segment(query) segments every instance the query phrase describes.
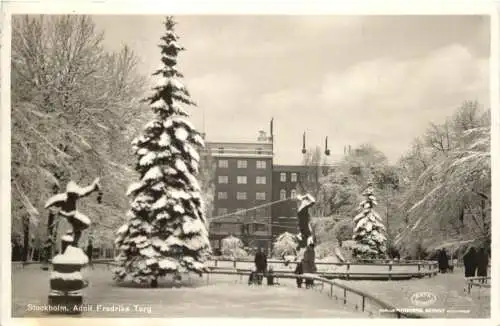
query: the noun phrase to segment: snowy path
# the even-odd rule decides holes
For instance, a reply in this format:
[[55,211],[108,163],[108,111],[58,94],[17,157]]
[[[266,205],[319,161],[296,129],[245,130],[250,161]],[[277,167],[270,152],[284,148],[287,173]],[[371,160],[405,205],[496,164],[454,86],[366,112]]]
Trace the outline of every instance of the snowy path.
[[[338,301],[330,299],[326,294],[311,290],[293,288],[293,281],[289,284],[273,287],[250,287],[244,283],[238,283],[239,277],[220,275],[212,275],[208,286],[205,278],[192,277],[190,285],[182,288],[171,288],[168,283],[160,283],[160,289],[117,287],[111,279],[111,273],[102,266],[96,266],[95,270],[88,271],[91,286],[85,291],[86,302],[93,311],[84,312],[82,317],[242,317],[285,318],[365,318],[369,316],[364,313],[356,313],[351,306],[344,306]],[[42,312],[27,312],[27,305],[42,305],[46,303],[48,290],[48,272],[40,270],[40,265],[13,269],[12,284],[13,297],[12,302],[12,317],[40,317],[48,315]],[[136,304],[138,309],[145,308],[152,311],[136,311]]]
[[454,273],[440,274],[431,278],[414,279],[406,281],[352,281],[338,280],[339,283],[343,283],[355,288],[372,293],[383,299],[387,302],[394,305],[398,308],[412,308],[417,307],[409,300],[413,294],[419,292],[430,292],[437,296],[437,302],[427,307],[430,308],[447,308],[447,313],[439,312],[427,314],[428,317],[443,318],[489,318],[490,314],[490,289],[486,288],[473,288],[470,294],[464,292],[465,285],[463,268],[457,268]]

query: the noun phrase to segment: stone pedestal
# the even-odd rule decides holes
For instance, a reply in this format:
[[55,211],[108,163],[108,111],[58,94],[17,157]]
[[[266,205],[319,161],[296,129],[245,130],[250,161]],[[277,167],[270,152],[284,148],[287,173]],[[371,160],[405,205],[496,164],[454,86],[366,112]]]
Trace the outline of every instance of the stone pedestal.
[[81,309],[75,309],[75,307],[79,308],[83,303],[83,295],[82,290],[88,286],[88,282],[82,277],[81,270],[88,262],[88,258],[85,254],[82,249],[72,246],[68,246],[63,254],[56,255],[52,261],[53,270],[50,275],[50,287],[51,291],[48,298],[48,304],[52,307],[51,312],[61,314],[76,314],[81,313]]

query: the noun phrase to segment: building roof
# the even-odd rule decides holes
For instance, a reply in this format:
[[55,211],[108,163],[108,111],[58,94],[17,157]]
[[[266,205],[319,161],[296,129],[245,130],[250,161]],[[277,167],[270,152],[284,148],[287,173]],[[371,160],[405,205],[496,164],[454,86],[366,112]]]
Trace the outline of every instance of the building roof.
[[273,158],[273,144],[270,142],[206,142],[206,148],[212,156],[217,157],[235,157],[258,158]]

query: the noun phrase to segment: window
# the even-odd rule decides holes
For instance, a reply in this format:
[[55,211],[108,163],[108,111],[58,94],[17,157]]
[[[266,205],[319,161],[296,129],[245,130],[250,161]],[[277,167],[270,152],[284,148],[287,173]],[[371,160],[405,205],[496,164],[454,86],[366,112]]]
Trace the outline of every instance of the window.
[[283,172],[281,173],[280,174],[280,181],[282,182],[286,182],[286,174],[287,173]]
[[282,189],[281,191],[280,189],[280,200],[282,200],[286,199],[286,190]]
[[291,182],[297,182],[297,173],[291,173]]
[[256,161],[256,168],[259,169],[266,169],[266,161],[265,161],[260,160]]
[[296,190],[294,189],[292,190],[291,191],[291,198],[294,199],[296,198],[297,194]]
[[218,199],[228,199],[228,193],[226,192],[218,192]]
[[228,176],[218,176],[218,183],[221,184],[227,184],[229,179]]
[[224,152],[224,148],[223,147],[219,147],[218,150],[219,154],[223,154]]
[[236,214],[234,215],[244,217],[246,214],[246,212],[244,208],[237,208],[235,212]]
[[245,192],[237,192],[236,196],[237,198],[237,200],[246,200],[247,198],[247,193]]
[[228,210],[227,208],[218,208],[217,213],[218,211],[218,215],[222,215],[227,214]]
[[245,160],[238,160],[237,163],[237,168],[247,168],[247,161]]
[[256,184],[266,184],[266,176],[257,176],[256,179]]
[[219,160],[218,163],[218,167],[221,168],[228,168],[228,160]]
[[264,192],[257,192],[256,195],[256,200],[265,200],[266,198],[266,193]]
[[240,184],[247,184],[247,176],[237,176],[237,183]]

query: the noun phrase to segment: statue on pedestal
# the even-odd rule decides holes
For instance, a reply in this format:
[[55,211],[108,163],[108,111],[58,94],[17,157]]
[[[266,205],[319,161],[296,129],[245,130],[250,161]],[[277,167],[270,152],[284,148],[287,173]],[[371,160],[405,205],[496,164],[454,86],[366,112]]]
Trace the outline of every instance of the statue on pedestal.
[[[97,202],[101,202],[102,194],[98,177],[93,183],[86,187],[80,187],[74,181],[70,181],[66,188],[66,192],[54,195],[46,202],[45,209],[59,209],[58,214],[67,219],[73,229],[65,234],[61,239],[61,252],[52,259],[52,263],[53,269],[50,275],[50,282],[49,305],[54,306],[65,307],[61,309],[54,309],[54,311],[66,313],[78,313],[81,311],[72,309],[83,303],[83,298],[82,291],[88,284],[81,274],[81,268],[89,262],[89,259],[82,249],[78,247],[78,243],[84,230],[90,226],[91,222],[89,218],[83,214],[77,211],[76,206],[77,200],[98,190]],[[53,235],[49,233],[49,238],[53,240]]]
[[[299,233],[297,236],[298,242],[297,253],[298,251],[297,261],[300,272],[296,273],[316,273],[315,256],[315,239],[310,220],[309,208],[316,202],[313,196],[309,194],[296,196],[299,202],[298,213],[297,212]],[[308,279],[305,281],[307,289],[313,286],[313,281]]]

